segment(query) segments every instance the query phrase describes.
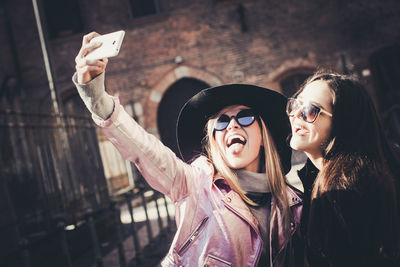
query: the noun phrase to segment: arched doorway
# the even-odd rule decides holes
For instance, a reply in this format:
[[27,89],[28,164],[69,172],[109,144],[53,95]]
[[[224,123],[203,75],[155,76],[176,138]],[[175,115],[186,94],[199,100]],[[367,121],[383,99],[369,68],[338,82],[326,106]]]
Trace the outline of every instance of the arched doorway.
[[158,128],[161,140],[163,143],[175,152],[177,156],[180,156],[177,145],[176,138],[176,125],[179,112],[188,99],[203,89],[211,86],[199,80],[191,78],[182,78],[174,83],[168,88],[164,94],[162,99],[159,104],[157,114],[157,120]]

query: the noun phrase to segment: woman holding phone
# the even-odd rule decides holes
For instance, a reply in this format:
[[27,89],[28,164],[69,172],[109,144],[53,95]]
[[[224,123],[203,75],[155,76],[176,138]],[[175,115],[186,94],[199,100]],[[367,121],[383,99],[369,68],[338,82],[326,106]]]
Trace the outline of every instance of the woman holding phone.
[[177,129],[178,143],[183,161],[156,138],[145,131],[124,111],[117,98],[113,98],[106,93],[104,87],[104,71],[108,60],[92,62],[86,60],[85,55],[95,48],[95,44],[90,44],[90,40],[99,34],[93,33],[84,37],[82,47],[76,58],[76,73],[73,78],[80,95],[103,132],[118,149],[125,158],[134,162],[148,183],[155,189],[169,196],[175,204],[176,212],[177,231],[169,251],[161,265],[166,266],[303,266],[302,242],[298,231],[302,205],[301,192],[287,184],[285,175],[290,169],[291,150],[286,143],[286,137],[290,131],[289,121],[285,113],[286,98],[277,92],[257,86],[238,84],[224,85],[203,90],[188,101],[182,109],[178,119]]
[[313,267],[334,266],[398,266],[399,246],[399,230],[395,184],[395,176],[398,172],[399,165],[387,142],[371,99],[361,84],[351,77],[327,72],[318,72],[307,80],[294,97],[288,100],[287,111],[292,129],[290,144],[293,149],[305,152],[309,158],[305,166],[299,173],[304,186],[304,211],[302,221],[307,247],[308,264]]

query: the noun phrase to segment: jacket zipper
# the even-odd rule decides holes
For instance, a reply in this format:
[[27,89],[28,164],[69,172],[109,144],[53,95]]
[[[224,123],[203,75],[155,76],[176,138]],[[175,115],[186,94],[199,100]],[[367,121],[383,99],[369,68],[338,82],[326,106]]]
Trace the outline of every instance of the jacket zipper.
[[196,229],[191,235],[190,237],[183,245],[179,250],[178,253],[178,255],[181,255],[189,246],[196,238],[199,234],[201,230],[204,226],[207,221],[208,221],[209,217],[205,217],[201,222],[199,226]]

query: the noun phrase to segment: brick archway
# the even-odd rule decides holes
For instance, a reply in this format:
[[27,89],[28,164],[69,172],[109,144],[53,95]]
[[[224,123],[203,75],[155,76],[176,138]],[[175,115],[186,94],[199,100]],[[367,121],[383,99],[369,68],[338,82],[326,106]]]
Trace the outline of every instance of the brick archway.
[[191,78],[196,79],[205,83],[211,86],[217,86],[222,84],[222,80],[215,75],[200,69],[198,69],[188,66],[179,66],[168,73],[161,79],[157,83],[150,91],[144,104],[144,111],[143,118],[144,128],[148,131],[154,134],[158,135],[157,120],[157,111],[161,100],[164,94],[169,87],[177,81],[183,78]]
[[275,90],[281,93],[283,93],[280,85],[280,81],[291,75],[298,73],[307,72],[313,72],[317,69],[317,64],[313,58],[309,59],[300,58],[294,60],[286,61],[278,68],[272,72],[268,76],[268,81],[267,87],[271,89]]
[[[282,81],[292,76],[302,74],[312,74],[316,69],[317,64],[313,60],[300,58],[301,59],[286,61],[278,68],[269,75],[269,81],[268,87],[277,91],[288,96],[291,96],[291,93],[287,94],[281,84]],[[298,166],[306,161],[307,157],[304,152],[292,150],[292,156],[291,160],[292,162],[292,166]]]

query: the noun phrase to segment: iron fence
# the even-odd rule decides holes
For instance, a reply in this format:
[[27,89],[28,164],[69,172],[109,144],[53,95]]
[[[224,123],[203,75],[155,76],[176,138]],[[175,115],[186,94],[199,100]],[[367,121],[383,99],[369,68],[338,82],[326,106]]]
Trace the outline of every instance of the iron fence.
[[[0,173],[1,177],[0,188],[0,254],[2,265],[7,266],[105,266],[111,255],[117,253],[119,266],[129,266],[143,263],[143,255],[158,249],[151,248],[156,238],[162,238],[172,227],[170,216],[165,197],[151,190],[143,183],[138,183],[137,187],[129,189],[110,197],[100,156],[95,126],[89,116],[80,116],[26,113],[9,110],[0,110]],[[133,211],[143,209],[146,220],[138,222]],[[129,213],[130,222],[124,224],[120,221],[122,212]],[[157,213],[156,219],[149,218],[148,211],[150,205]],[[161,216],[161,210],[168,215]]]

